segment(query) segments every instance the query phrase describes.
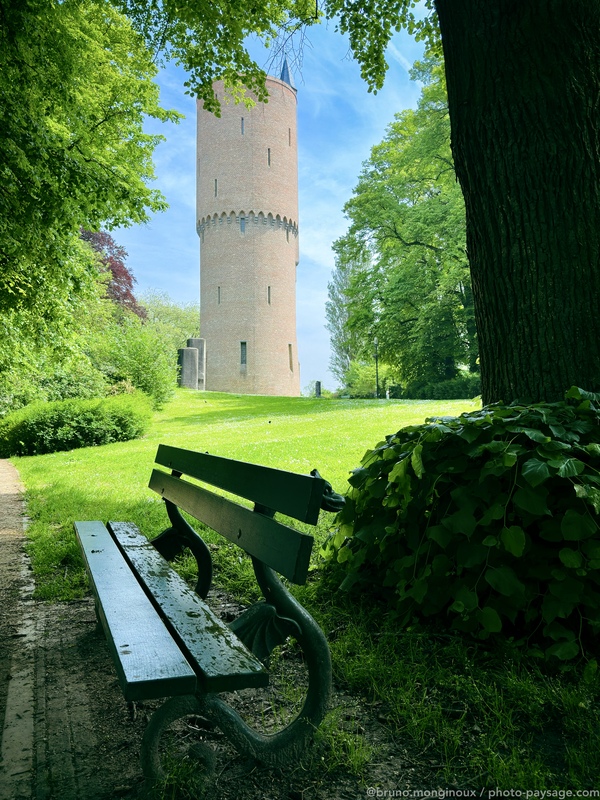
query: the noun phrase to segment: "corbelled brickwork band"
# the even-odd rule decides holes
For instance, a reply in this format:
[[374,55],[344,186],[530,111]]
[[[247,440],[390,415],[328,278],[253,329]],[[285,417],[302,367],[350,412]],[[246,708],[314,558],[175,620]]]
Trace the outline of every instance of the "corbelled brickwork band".
[[269,103],[258,103],[250,109],[227,98],[220,82],[215,86],[221,105],[221,118],[216,117],[198,106],[197,181],[197,229],[201,245],[201,335],[206,341],[206,390],[277,395],[299,395],[300,386],[296,333],[296,269],[298,262],[298,197],[296,91],[288,82],[268,76]]
[[262,212],[256,214],[251,210],[248,214],[242,210],[238,212],[232,211],[228,214],[222,213],[220,216],[217,214],[200,219],[197,224],[197,234],[202,238],[205,232],[211,228],[215,228],[219,225],[230,224],[234,223],[240,225],[240,220],[244,220],[249,224],[261,224],[284,229],[294,236],[298,236],[298,228],[296,222],[289,220],[285,217],[281,218],[278,214],[274,215],[271,212],[266,215]]

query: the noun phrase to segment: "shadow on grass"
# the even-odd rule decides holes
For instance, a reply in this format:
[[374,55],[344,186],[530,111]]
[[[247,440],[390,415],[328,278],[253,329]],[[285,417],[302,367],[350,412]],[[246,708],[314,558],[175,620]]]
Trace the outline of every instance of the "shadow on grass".
[[[405,401],[363,400],[353,400],[349,401],[308,398],[268,397],[260,396],[232,396],[225,399],[219,394],[218,403],[219,409],[207,410],[204,405],[210,406],[212,400],[196,401],[198,410],[184,416],[168,416],[163,422],[194,426],[199,423],[224,422],[235,422],[239,420],[275,416],[290,417],[332,413],[351,408],[365,408],[369,406],[381,406],[390,402],[400,405]],[[232,416],[229,411],[229,407],[235,412]]]

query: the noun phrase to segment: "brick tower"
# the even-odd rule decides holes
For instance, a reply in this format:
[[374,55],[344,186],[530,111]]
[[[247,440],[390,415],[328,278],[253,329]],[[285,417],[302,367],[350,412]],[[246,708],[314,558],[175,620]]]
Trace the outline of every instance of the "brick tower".
[[258,103],[250,109],[241,104],[227,103],[222,82],[214,85],[221,104],[221,117],[217,118],[198,104],[197,157],[197,230],[200,238],[201,336],[206,342],[206,390],[238,393],[297,396],[300,392],[296,331],[296,269],[298,262],[298,197],[296,93],[285,61],[280,79],[267,76],[268,104]]

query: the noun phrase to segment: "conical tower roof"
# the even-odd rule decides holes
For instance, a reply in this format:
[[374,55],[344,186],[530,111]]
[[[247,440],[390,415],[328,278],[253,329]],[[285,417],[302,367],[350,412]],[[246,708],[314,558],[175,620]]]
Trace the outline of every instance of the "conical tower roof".
[[288,61],[286,56],[284,56],[281,72],[280,79],[281,80],[289,85],[293,89],[296,91],[296,87],[291,73],[289,69]]

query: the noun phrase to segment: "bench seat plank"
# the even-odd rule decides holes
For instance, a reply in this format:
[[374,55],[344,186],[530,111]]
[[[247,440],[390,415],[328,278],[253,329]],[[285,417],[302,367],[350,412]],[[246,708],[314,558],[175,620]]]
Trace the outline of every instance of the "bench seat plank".
[[101,521],[75,522],[75,527],[83,552],[88,572],[98,600],[98,614],[113,656],[120,685],[126,700],[133,701],[194,693],[197,685],[196,674],[173,640],[169,632],[126,563],[117,545]]
[[134,524],[121,522],[110,522],[108,526],[123,551],[133,570],[149,591],[172,633],[191,663],[197,667],[199,683],[203,690],[209,692],[220,692],[268,685],[268,674],[259,660],[248,650],[228,627],[169,565]]
[[325,482],[322,478],[313,476],[287,472],[283,470],[234,460],[206,453],[200,453],[161,444],[158,449],[156,463],[207,483],[304,522],[317,524]]
[[269,517],[262,515],[182,479],[154,469],[148,486],[163,497],[201,521],[296,584],[305,584],[314,537],[302,533]]

